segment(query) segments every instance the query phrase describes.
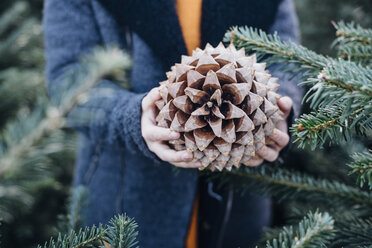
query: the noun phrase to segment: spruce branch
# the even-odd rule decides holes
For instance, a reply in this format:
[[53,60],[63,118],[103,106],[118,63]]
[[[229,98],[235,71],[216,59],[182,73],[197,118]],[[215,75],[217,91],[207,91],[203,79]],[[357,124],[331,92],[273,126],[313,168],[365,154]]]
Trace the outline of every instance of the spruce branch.
[[0,202],[1,200],[0,209],[0,219],[4,222],[8,222],[12,220],[14,216],[11,210],[16,208],[17,209],[21,209],[26,205],[32,204],[33,202],[33,198],[26,190],[23,186],[19,185],[12,185],[8,184],[10,185],[0,185]]
[[320,113],[312,113],[309,115],[303,115],[291,129],[297,137],[296,142],[297,140],[302,148],[309,143],[314,148],[322,145],[328,140],[332,138],[336,139],[336,142],[348,137],[353,130],[360,134],[364,134],[372,128],[372,72],[371,68],[362,66],[350,61],[336,60],[332,58],[320,55],[290,41],[286,42],[282,42],[277,34],[269,35],[261,30],[246,27],[242,28],[235,27],[225,34],[225,41],[231,41],[239,48],[244,48],[247,50],[252,50],[265,59],[268,63],[281,63],[286,65],[288,71],[296,73],[302,72],[306,80],[302,83],[311,87],[304,99],[310,102],[312,110],[313,109]]
[[39,38],[40,34],[40,32],[35,32],[35,28],[41,30],[40,23],[36,19],[32,18],[29,19],[24,21],[23,21],[17,29],[16,29],[1,42],[0,47],[0,54],[4,55],[15,54],[16,54],[26,45],[33,39]]
[[105,240],[111,247],[116,248],[116,247],[129,248],[136,246],[139,242],[135,239],[138,235],[138,231],[136,230],[138,226],[134,219],[128,217],[124,215],[119,215],[110,220],[108,229]]
[[[30,4],[25,1],[16,1],[10,9],[10,10],[3,13],[0,17],[0,37],[2,41],[0,45],[0,54],[2,55],[0,59],[0,65],[6,68],[12,66],[19,67],[26,62],[25,64],[32,63],[32,67],[42,65],[44,60],[43,55],[43,49],[42,45],[43,41],[42,36],[42,29],[40,21],[32,16],[24,17],[30,10]],[[35,54],[36,50],[38,54]]]
[[323,80],[325,84],[328,84],[335,87],[346,91],[345,93],[349,93],[358,94],[355,98],[362,97],[368,97],[368,100],[371,100],[372,96],[372,69],[368,67],[364,67],[356,64],[356,63],[340,60],[339,61],[328,64],[321,72],[318,77],[319,81]]
[[332,22],[336,30],[336,34],[337,38],[333,44],[333,45],[337,45],[339,57],[354,61],[366,65],[370,65],[372,58],[372,29],[365,29],[360,26],[352,22],[346,24],[342,21],[338,23]]
[[372,115],[372,72],[371,68],[360,66],[353,62],[339,60],[330,63],[320,72],[316,78],[308,78],[303,84],[311,87],[308,91],[304,98],[306,101],[310,102],[310,108],[320,111],[324,108],[332,109],[337,106],[340,111],[337,112],[343,120],[348,118],[356,113],[362,118],[353,118],[359,122],[355,122],[351,127],[355,126],[355,124],[364,124],[358,126],[367,126],[368,129],[371,125],[369,119]]
[[311,212],[303,218],[296,228],[292,226],[288,227],[284,227],[282,232],[277,237],[270,241],[267,241],[266,248],[295,248],[318,247],[325,247],[332,241],[335,236],[334,227],[334,219],[327,213]]
[[327,139],[336,143],[350,137],[350,132],[353,130],[363,135],[372,129],[372,70],[367,67],[363,67],[351,62],[339,61],[336,63],[331,63],[320,72],[317,78],[310,78],[302,84],[304,84],[312,86],[304,97],[306,101],[310,102],[310,108],[318,110],[307,115],[302,115],[291,129],[297,137],[301,147],[308,143],[314,148],[322,146]]
[[32,148],[32,147],[37,145],[38,142],[52,130],[51,123],[52,117],[43,118],[46,112],[44,104],[38,104],[38,107],[33,112],[28,115],[22,113],[19,119],[8,123],[7,128],[4,130],[1,143],[3,148],[3,153],[0,159],[0,178],[6,177],[18,170],[21,164],[22,160]]
[[[309,213],[309,211],[316,212],[316,211],[321,212],[332,211],[332,217],[334,220],[335,237],[329,247],[344,247],[344,245],[348,243],[353,245],[353,241],[349,240],[350,236],[346,234],[346,235],[342,232],[349,232],[346,230],[363,230],[360,235],[356,235],[355,240],[355,246],[350,247],[361,247],[356,244],[364,242],[367,236],[369,241],[371,239],[370,235],[365,235],[372,232],[368,230],[372,228],[372,224],[370,227],[360,225],[354,228],[352,223],[357,223],[363,220],[370,219],[371,213],[371,209],[367,208],[359,208],[359,206],[351,208],[349,207],[337,206],[337,208],[330,208],[326,206],[317,206],[299,203],[298,201],[293,201],[288,207],[288,224],[282,227],[266,228],[264,231],[262,242],[266,240],[271,240],[278,237],[282,231],[284,227],[288,229],[290,226],[290,224],[298,223],[301,219]],[[360,242],[356,240],[361,240]]]
[[[320,55],[300,45],[298,45],[291,41],[286,42],[282,42],[277,34],[267,34],[263,31],[250,27],[234,27],[225,34],[224,41],[227,42],[232,42],[238,49],[243,48],[247,51],[253,51],[260,57],[265,57],[265,61],[269,63],[285,63],[289,67],[298,67],[307,72],[317,72],[323,69],[329,62],[333,60],[332,58]],[[294,68],[290,70],[295,70]]]
[[370,97],[372,96],[372,70],[355,64],[355,63],[337,60],[317,54],[316,53],[290,41],[282,42],[276,34],[273,35],[267,34],[261,30],[246,27],[244,28],[234,28],[225,34],[225,40],[231,40],[239,48],[252,49],[260,55],[265,56],[265,61],[279,63],[284,62],[290,66],[293,64],[297,64],[302,67],[304,71],[310,70],[314,72],[316,76],[322,75],[316,80],[311,80],[307,82],[316,85],[318,81],[323,80],[327,84],[349,91],[357,91]]
[[2,99],[0,103],[0,114],[10,114],[8,110],[17,109],[13,106],[18,106],[30,103],[35,101],[40,95],[45,95],[44,84],[44,76],[42,70],[34,69],[28,69],[10,68],[0,72],[0,99]]
[[81,227],[83,219],[83,210],[87,205],[88,189],[81,185],[74,188],[73,187],[72,193],[69,200],[68,209],[68,225],[70,230],[75,230],[79,227]]
[[357,179],[360,185],[360,187],[363,187],[365,183],[368,183],[370,189],[372,189],[372,150],[367,151],[369,152],[359,153],[355,153],[352,157],[354,161],[348,164],[349,167],[352,168],[351,174],[357,174]]
[[72,188],[71,193],[68,200],[67,207],[67,214],[58,216],[59,222],[56,228],[58,232],[63,233],[67,233],[72,230],[78,231],[82,226],[84,215],[84,210],[88,203],[88,189],[80,184],[79,186]]
[[4,13],[0,16],[0,35],[3,35],[6,30],[11,26],[19,22],[21,16],[26,13],[29,9],[29,6],[27,2],[21,1],[17,1]]
[[55,169],[49,165],[51,165],[56,155],[64,153],[71,154],[73,153],[74,141],[69,135],[64,134],[60,131],[56,131],[36,146],[31,148],[27,157],[23,158],[18,164],[16,169],[7,172],[0,180],[0,217],[6,222],[12,221],[15,216],[15,213],[23,212],[28,209],[34,203],[35,197],[35,192],[38,192],[41,188],[45,189],[47,187],[55,189],[61,186],[55,181],[54,177]]
[[129,68],[131,64],[129,56],[125,54],[117,48],[101,48],[93,51],[91,55],[82,58],[82,62],[83,67],[80,67],[77,72],[73,70],[65,75],[68,82],[66,85],[71,85],[71,81],[82,78],[76,78],[77,74],[82,75],[84,80],[78,81],[83,83],[73,84],[78,87],[71,87],[72,89],[67,90],[67,94],[62,95],[62,101],[58,108],[62,116],[66,116],[72,109],[76,105],[87,100],[88,96],[88,91],[98,84],[104,77],[110,76],[116,78],[122,78],[124,70]]
[[332,23],[336,29],[336,35],[338,38],[338,42],[344,42],[342,43],[351,42],[359,42],[365,44],[372,44],[372,29],[365,29],[358,25],[352,22],[350,23],[346,23],[343,21],[341,21],[337,23],[333,22]]
[[332,247],[343,247],[347,248],[362,247],[372,247],[372,235],[371,237],[372,229],[372,218],[370,217],[368,218],[355,218],[347,220],[336,220],[335,227],[337,230],[337,235],[335,241],[332,245]]
[[259,168],[242,168],[229,172],[225,172],[221,175],[210,174],[212,178],[218,176],[222,184],[231,184],[236,185],[241,191],[253,190],[266,195],[278,197],[280,200],[286,199],[309,200],[313,201],[330,202],[334,204],[336,201],[349,206],[357,204],[365,206],[372,206],[372,193],[366,192],[359,189],[334,180],[318,179],[306,174],[277,167],[273,168],[266,166],[262,166]]
[[297,143],[300,148],[304,148],[306,145],[310,145],[313,150],[318,147],[322,147],[327,140],[331,143],[337,143],[343,140],[349,140],[351,137],[351,128],[353,127],[359,133],[365,133],[367,128],[372,128],[367,126],[356,123],[354,120],[359,118],[363,109],[358,109],[345,118],[343,115],[343,109],[339,107],[334,107],[330,108],[324,108],[317,112],[312,112],[309,114],[304,114],[299,118],[295,120],[295,123],[290,129],[295,138],[293,142]]
[[72,230],[67,234],[63,236],[60,233],[56,241],[51,237],[50,241],[42,246],[39,245],[38,248],[74,248],[95,247],[99,247],[99,246],[103,240],[105,235],[106,235],[107,229],[100,225],[97,227],[94,226],[90,228],[87,227],[76,232]]
[[326,141],[328,137],[334,137],[338,135],[340,130],[346,130],[344,123],[340,123],[339,118],[327,115],[320,113],[313,112],[309,114],[304,114],[298,119],[296,119],[296,123],[290,129],[296,138],[295,138],[294,142],[296,142],[300,148],[305,148],[306,145],[309,144],[313,150],[318,147],[323,146]]
[[136,230],[138,226],[133,219],[130,218],[125,215],[119,215],[110,220],[109,224],[105,226],[100,225],[97,227],[94,226],[90,228],[86,227],[77,231],[71,230],[68,234],[64,235],[59,234],[57,240],[52,239],[51,237],[50,241],[42,246],[39,245],[38,248],[75,248],[96,247],[102,248],[105,241],[112,247],[130,248],[135,246],[137,243],[136,239],[138,234]]
[[347,44],[339,45],[338,49],[340,53],[338,53],[341,58],[357,62],[359,62],[366,65],[370,65],[372,61],[372,45],[356,44],[350,43],[352,44]]
[[[60,101],[56,107],[46,104],[42,104],[35,110],[36,114],[32,113],[31,115],[40,116],[39,111],[43,117],[33,128],[29,133],[22,135],[21,139],[14,138],[15,142],[7,142],[6,149],[0,159],[0,178],[14,170],[19,160],[36,144],[43,138],[47,136],[52,132],[58,129],[63,125],[65,118],[75,106],[85,100],[89,97],[87,91],[95,86],[104,76],[111,75],[116,75],[121,72],[130,65],[128,57],[115,48],[108,49],[97,49],[89,56],[83,59],[77,70],[69,71],[61,81],[57,85],[65,86],[68,93],[60,96]],[[27,125],[27,122],[24,123],[20,122],[17,126],[22,130],[21,125]],[[72,85],[77,85],[74,87],[67,88]],[[78,75],[80,80],[76,81]],[[46,109],[43,111],[40,109]]]

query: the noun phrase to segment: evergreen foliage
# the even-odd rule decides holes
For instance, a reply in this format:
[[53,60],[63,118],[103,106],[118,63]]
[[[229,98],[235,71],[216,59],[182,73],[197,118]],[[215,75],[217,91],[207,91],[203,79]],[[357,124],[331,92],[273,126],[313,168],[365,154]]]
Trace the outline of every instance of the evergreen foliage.
[[299,18],[301,37],[301,43],[306,47],[321,54],[336,55],[337,51],[329,48],[334,40],[334,28],[331,22],[332,20],[336,21],[343,20],[348,23],[351,22],[355,22],[364,27],[372,27],[372,17],[371,13],[372,9],[372,2],[369,0],[355,0],[351,1],[329,0],[294,0]]
[[79,229],[78,231],[72,230],[67,234],[62,236],[60,233],[58,237],[55,241],[52,237],[50,241],[42,246],[38,246],[38,248],[73,248],[98,247],[102,248],[109,247],[114,247],[129,248],[134,247],[138,243],[136,239],[138,232],[136,231],[137,225],[134,220],[130,218],[125,215],[119,215],[110,220],[109,224],[105,226],[99,225],[98,227],[94,226],[90,228],[87,227]]
[[42,246],[40,244],[37,248],[59,248],[69,247],[71,248],[98,247],[102,248],[113,247],[117,247],[130,248],[135,246],[139,243],[136,239],[138,232],[136,230],[138,226],[133,219],[123,215],[114,216],[107,225],[103,226],[103,225],[88,227],[82,227],[82,221],[84,217],[84,208],[88,202],[88,189],[83,186],[78,186],[73,188],[68,201],[67,210],[67,214],[60,217],[60,222],[58,226],[58,235],[56,239],[52,238]]
[[67,234],[62,236],[61,233],[55,241],[52,237],[50,241],[42,246],[38,246],[38,248],[63,248],[72,247],[76,248],[89,247],[95,247],[93,246],[100,247],[97,245],[102,245],[103,240],[107,230],[100,226],[96,227],[94,226],[90,228],[86,227],[76,232],[72,230]]
[[239,48],[243,47],[248,51],[255,51],[260,57],[270,55],[264,59],[270,63],[281,63],[289,66],[284,69],[298,73],[303,73],[304,83],[311,86],[304,99],[311,102],[310,107],[317,112],[307,115],[299,119],[292,129],[293,133],[302,147],[306,144],[310,144],[315,148],[323,145],[326,140],[334,142],[342,140],[348,137],[348,132],[355,131],[361,134],[365,134],[372,130],[372,70],[368,67],[363,66],[354,62],[339,60],[318,54],[292,42],[282,42],[277,34],[271,35],[267,35],[263,31],[250,28],[234,28],[232,31],[227,33],[225,39],[230,40]]
[[270,196],[275,196],[280,200],[295,200],[299,201],[304,200],[315,202],[323,202],[331,204],[340,203],[347,206],[360,205],[372,208],[372,193],[364,191],[356,187],[350,186],[335,180],[319,179],[307,174],[292,170],[281,168],[273,168],[266,166],[256,168],[243,168],[229,172],[223,172],[223,175],[217,175],[213,174],[212,177],[216,177],[221,178],[221,184],[233,184],[241,190],[248,191],[255,190],[256,192]]
[[83,186],[80,185],[74,188],[73,188],[67,203],[67,214],[59,216],[59,222],[57,225],[57,232],[62,233],[67,233],[72,230],[77,230],[83,226],[84,209],[88,203],[88,197],[89,191]]
[[[66,72],[65,76],[58,85],[75,85],[67,91],[60,91],[64,92],[63,96],[58,97],[57,105],[54,106],[48,103],[46,99],[42,99],[34,108],[26,113],[20,112],[16,119],[10,122],[4,127],[0,147],[2,152],[0,160],[0,172],[1,184],[7,188],[3,191],[9,192],[13,185],[20,185],[14,176],[18,172],[23,174],[24,161],[34,160],[32,162],[41,161],[48,153],[48,149],[42,146],[40,151],[37,151],[37,147],[43,139],[49,137],[52,132],[61,128],[65,122],[65,118],[80,101],[87,98],[87,91],[95,86],[103,77],[114,73],[121,72],[130,65],[128,57],[123,55],[118,49],[103,49],[94,51],[89,57],[84,58],[77,70]],[[56,148],[52,152],[59,152]]]
[[[22,161],[15,166],[11,166],[11,161],[22,148],[18,148],[19,142],[35,127],[46,112],[47,97],[43,88],[44,79],[43,70],[43,54],[41,34],[41,24],[32,16],[27,16],[31,11],[31,7],[26,1],[16,1],[9,10],[0,16],[0,37],[2,41],[0,45],[0,94],[1,98],[0,109],[0,187],[0,218],[7,223],[15,217],[14,210],[27,209],[34,201],[34,193],[44,187],[55,187],[56,182],[50,178],[52,172],[48,167],[52,156],[59,152],[72,151],[70,144],[66,139],[67,135],[57,132],[48,137],[48,141],[45,140],[44,146],[40,143],[29,149],[29,153],[23,157]],[[27,145],[25,140],[22,145]],[[63,142],[67,145],[62,146]]]
[[[372,30],[362,28],[352,23],[339,22],[335,25],[337,38],[335,42],[339,51],[339,58],[334,58],[318,54],[302,46],[289,41],[283,43],[277,34],[269,35],[260,30],[246,27],[235,27],[226,33],[225,40],[233,43],[239,48],[245,48],[247,52],[256,52],[259,58],[271,64],[280,64],[282,69],[301,75],[301,84],[309,87],[304,99],[312,110],[311,114],[303,114],[290,129],[300,147],[305,148],[308,144],[313,149],[325,147],[332,143],[338,143],[351,140],[355,137],[361,136],[369,140],[372,134],[372,73],[371,66],[368,56],[355,56],[351,52],[345,56],[346,49],[355,48],[361,51],[361,47],[366,47],[364,51],[371,48]],[[230,173],[234,179],[239,181],[244,190],[253,187],[260,192],[283,199],[308,202],[336,215],[335,221],[327,214],[332,221],[332,231],[334,226],[335,232],[326,232],[309,242],[314,242],[312,247],[320,247],[326,244],[333,247],[340,245],[347,247],[366,247],[372,244],[371,221],[371,193],[364,189],[358,189],[338,180],[316,179],[309,175],[280,168],[262,168],[258,169],[241,169]],[[355,153],[352,157],[354,161],[349,164],[353,173],[357,174],[361,188],[367,181],[370,186],[372,157],[370,151]],[[279,239],[274,239],[273,243],[268,242],[267,247],[296,247],[293,237],[293,227],[285,227],[279,235]],[[309,231],[316,233],[319,227],[308,225]],[[347,215],[338,215],[342,211],[347,211]],[[306,231],[299,232],[306,236]],[[300,247],[307,247],[304,242]]]
[[339,238],[334,241],[333,247],[343,247],[347,248],[358,247],[371,247],[372,245],[371,237],[372,229],[372,220],[371,216],[366,218],[354,218],[350,220],[346,221],[339,221],[336,226]]
[[370,65],[372,61],[372,34],[371,30],[367,29],[363,29],[360,25],[356,25],[354,22],[345,24],[342,20],[341,22],[333,24],[337,30],[336,34],[338,38],[334,41],[338,46],[338,55],[343,58],[350,60],[354,60],[367,65]]
[[279,233],[278,237],[270,241],[267,241],[266,248],[297,248],[326,247],[331,241],[334,236],[334,221],[332,217],[327,213],[322,214],[317,212],[313,213],[310,213],[301,220],[295,230],[294,226],[284,227],[282,232]]
[[[42,1],[33,0],[31,1],[12,1],[0,9],[0,85],[0,219],[3,224],[0,230],[0,241],[5,246],[18,246],[27,247],[29,243],[35,243],[54,234],[54,230],[50,225],[56,222],[57,215],[63,211],[64,199],[69,191],[76,146],[74,134],[66,128],[67,119],[75,105],[81,105],[83,101],[89,98],[88,92],[104,77],[108,77],[122,81],[126,70],[130,65],[129,57],[115,48],[105,48],[97,49],[82,59],[75,67],[60,78],[58,85],[63,86],[70,89],[58,96],[53,104],[49,101],[45,88],[44,69],[45,65],[40,12]],[[72,225],[78,226],[81,220],[74,220],[73,215],[64,230],[72,229]],[[78,121],[89,121],[88,117]],[[94,90],[95,95],[100,90]]]
[[372,189],[372,149],[367,152],[359,153],[355,153],[352,157],[354,161],[348,164],[348,166],[352,168],[352,173],[356,173],[358,176],[358,181],[360,182],[360,186],[363,187],[366,182],[368,183],[370,189]]

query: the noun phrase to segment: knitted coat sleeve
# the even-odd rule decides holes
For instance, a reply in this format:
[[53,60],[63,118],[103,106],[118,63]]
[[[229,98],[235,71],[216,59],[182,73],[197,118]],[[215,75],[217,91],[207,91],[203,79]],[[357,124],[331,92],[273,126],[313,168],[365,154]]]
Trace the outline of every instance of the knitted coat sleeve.
[[[81,56],[87,53],[97,46],[104,45],[103,39],[99,31],[95,18],[91,4],[92,1],[86,0],[46,0],[44,8],[44,26],[47,64],[46,68],[47,80],[47,87],[51,100],[56,97],[57,93],[54,89],[59,88],[54,85],[59,83],[59,79],[66,70],[70,70],[77,66],[78,61]],[[98,118],[89,118],[90,121],[73,127],[82,132],[90,138],[93,143],[102,142],[113,142],[118,140],[124,144],[125,148],[135,153],[141,153],[157,162],[159,162],[155,154],[148,150],[147,146],[142,138],[140,126],[141,108],[141,101],[146,94],[138,94],[121,88],[108,80],[104,80],[96,87],[103,88],[111,93],[96,97],[84,106],[80,106],[79,114],[82,109],[91,112],[89,116],[93,113]]]

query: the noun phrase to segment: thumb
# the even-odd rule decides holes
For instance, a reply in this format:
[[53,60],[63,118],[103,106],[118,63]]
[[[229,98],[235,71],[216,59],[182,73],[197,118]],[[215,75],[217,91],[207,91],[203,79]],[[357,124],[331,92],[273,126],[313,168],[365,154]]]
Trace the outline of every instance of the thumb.
[[159,100],[161,97],[159,91],[159,87],[155,87],[143,98],[142,103],[142,108],[144,109],[148,109],[153,107],[155,101]]
[[278,105],[280,109],[284,114],[284,118],[287,118],[292,108],[293,104],[293,102],[291,98],[287,96],[283,96],[285,97],[281,97],[278,101]]

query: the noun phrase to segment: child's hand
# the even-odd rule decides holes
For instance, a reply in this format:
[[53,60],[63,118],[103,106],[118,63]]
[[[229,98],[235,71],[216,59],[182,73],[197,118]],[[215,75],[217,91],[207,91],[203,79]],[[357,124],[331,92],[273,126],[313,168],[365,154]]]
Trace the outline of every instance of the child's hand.
[[278,105],[280,109],[284,114],[284,119],[278,122],[274,131],[274,132],[268,137],[276,143],[274,144],[265,146],[257,152],[257,158],[251,160],[247,163],[251,166],[257,166],[263,163],[264,160],[271,162],[275,161],[278,157],[280,152],[284,147],[288,145],[290,138],[288,132],[288,128],[287,119],[292,107],[293,103],[292,99],[286,96],[279,99],[278,101]]
[[193,161],[193,154],[188,151],[177,151],[169,147],[165,142],[166,141],[178,139],[180,138],[180,133],[169,130],[171,129],[156,126],[156,110],[155,101],[161,99],[159,92],[159,87],[154,88],[143,98],[142,103],[141,129],[142,135],[150,151],[154,152],[161,160],[168,162],[178,167],[189,168],[198,168],[203,165],[198,161]]
[[[156,126],[155,120],[156,114],[156,108],[154,103],[161,98],[158,86],[150,91],[148,95],[142,100],[142,110],[141,125],[142,135],[151,151],[155,153],[159,158],[178,167],[189,168],[197,168],[202,166],[200,162],[196,161],[192,161],[193,157],[192,153],[188,151],[177,151],[170,148],[170,147],[163,142],[180,138],[180,134],[169,129]],[[275,161],[278,157],[281,150],[288,145],[289,139],[287,119],[293,105],[293,101],[288,97],[283,97],[278,100],[278,106],[284,114],[284,119],[278,122],[274,131],[269,137],[275,144],[265,146],[257,152],[257,157],[249,161],[248,165],[253,166],[257,166],[263,163],[264,160],[271,162]]]

